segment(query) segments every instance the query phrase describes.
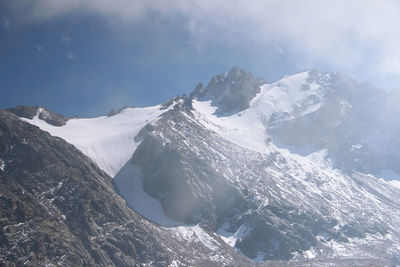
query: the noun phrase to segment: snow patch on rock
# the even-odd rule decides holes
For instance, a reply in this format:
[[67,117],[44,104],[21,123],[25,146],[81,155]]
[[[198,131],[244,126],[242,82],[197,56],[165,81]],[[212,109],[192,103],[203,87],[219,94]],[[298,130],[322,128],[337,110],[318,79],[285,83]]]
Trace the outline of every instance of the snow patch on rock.
[[4,161],[1,159],[0,160],[0,170],[3,171],[4,171],[6,166]]
[[191,242],[199,242],[212,251],[213,251],[217,250],[220,246],[220,244],[211,236],[203,229],[198,225],[194,225],[196,226],[182,226],[170,228],[170,231],[172,231],[180,238],[184,240],[191,240]]
[[233,233],[229,232],[230,225],[229,222],[225,222],[216,232],[220,236],[223,241],[232,247],[234,247],[235,246],[237,241],[246,236],[251,230],[250,228],[249,228],[245,225],[244,224],[239,227],[237,231]]

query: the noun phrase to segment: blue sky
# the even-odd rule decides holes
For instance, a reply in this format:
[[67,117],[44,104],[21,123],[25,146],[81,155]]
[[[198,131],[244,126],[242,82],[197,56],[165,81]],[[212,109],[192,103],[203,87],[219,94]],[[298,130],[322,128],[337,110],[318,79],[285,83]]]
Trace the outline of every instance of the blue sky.
[[155,105],[173,96],[191,92],[198,82],[206,83],[213,75],[227,71],[233,66],[237,65],[268,81],[274,81],[287,74],[292,74],[312,68],[330,72],[346,72],[362,82],[368,82],[387,90],[400,87],[400,36],[396,34],[400,26],[398,15],[400,5],[395,1],[339,1],[332,3],[317,1],[208,1],[171,1],[117,0],[113,1],[69,0],[64,1],[44,0],[31,1],[25,0],[15,1],[5,0],[0,5],[0,108],[8,108],[19,104],[44,106],[67,116],[97,116],[105,114],[113,107]]

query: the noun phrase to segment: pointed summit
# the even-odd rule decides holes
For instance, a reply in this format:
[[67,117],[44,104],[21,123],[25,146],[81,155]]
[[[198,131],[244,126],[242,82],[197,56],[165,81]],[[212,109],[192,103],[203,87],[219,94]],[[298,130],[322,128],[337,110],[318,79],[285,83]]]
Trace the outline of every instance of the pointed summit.
[[254,79],[252,74],[235,66],[227,73],[217,75],[213,77],[205,88],[204,88],[202,84],[198,84],[192,94],[193,98],[201,100],[212,100],[214,106],[218,106],[217,112],[221,114],[227,114],[239,112],[249,107],[249,104],[251,100],[256,94],[260,92],[260,85],[259,81]]

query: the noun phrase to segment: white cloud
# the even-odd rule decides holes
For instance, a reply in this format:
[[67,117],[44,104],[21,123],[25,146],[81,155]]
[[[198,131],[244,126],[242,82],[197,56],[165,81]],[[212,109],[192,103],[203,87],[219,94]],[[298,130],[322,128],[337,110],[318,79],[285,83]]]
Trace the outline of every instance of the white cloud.
[[10,26],[9,21],[5,16],[1,16],[0,19],[0,25],[2,25],[6,30],[10,29]]
[[62,36],[60,40],[61,43],[69,43],[71,40],[71,38],[67,36]]
[[190,38],[189,42],[199,47],[216,44],[230,45],[251,43],[261,46],[271,45],[278,48],[284,47],[305,58],[309,61],[320,61],[337,69],[350,72],[362,68],[369,72],[383,76],[387,75],[400,74],[400,36],[398,32],[400,25],[400,2],[396,0],[355,0],[349,1],[339,0],[331,1],[309,0],[296,1],[284,0],[195,0],[191,1],[181,0],[164,1],[160,0],[69,0],[64,1],[42,0],[32,1],[22,0],[17,4],[13,4],[10,9],[25,13],[25,17],[37,20],[46,20],[71,12],[90,13],[106,17],[113,24],[134,24],[138,22],[152,24],[166,20],[180,18],[182,27],[189,33]]
[[75,60],[76,56],[73,52],[68,52],[66,56],[67,59],[71,60]]

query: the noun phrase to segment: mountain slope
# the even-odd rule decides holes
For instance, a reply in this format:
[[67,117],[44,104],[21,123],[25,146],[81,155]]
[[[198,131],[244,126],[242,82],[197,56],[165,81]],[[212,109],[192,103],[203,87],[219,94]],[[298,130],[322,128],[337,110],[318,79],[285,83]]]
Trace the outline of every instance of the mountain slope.
[[[126,109],[114,116],[87,120],[68,121],[65,126],[54,127],[40,119],[40,111],[34,119],[24,119],[55,135],[62,137],[79,148],[106,171],[108,163],[119,157],[119,147],[107,146],[114,143],[106,138],[92,143],[69,137],[69,132],[75,132],[77,137],[94,135],[92,128],[114,133],[112,139],[125,138],[128,149],[123,157],[110,173],[128,205],[150,220],[165,226],[176,226],[168,229],[191,229],[189,225],[198,224],[213,235],[214,240],[223,240],[242,254],[255,261],[278,260],[323,259],[330,258],[354,261],[359,257],[365,261],[385,258],[399,263],[400,253],[400,230],[398,219],[400,215],[399,189],[378,177],[382,171],[389,170],[395,173],[398,166],[396,145],[389,150],[378,148],[389,147],[395,136],[382,134],[397,132],[396,124],[380,123],[381,119],[395,113],[396,105],[386,92],[367,85],[360,84],[345,75],[321,73],[314,70],[286,77],[271,84],[255,79],[247,72],[234,68],[230,72],[215,76],[206,87],[198,85],[190,97],[175,98],[160,106],[148,108],[149,113],[143,109]],[[100,121],[104,128],[92,127],[89,121]],[[133,131],[120,130],[119,122]],[[101,159],[97,155],[108,155]]]
[[0,157],[2,164],[0,171],[1,186],[0,191],[0,265],[9,266],[31,265],[42,266],[136,266],[184,266],[191,265],[212,266],[224,264],[251,265],[245,258],[237,254],[219,238],[214,238],[198,226],[179,228],[165,228],[154,225],[127,207],[126,203],[114,190],[111,178],[98,168],[96,164],[71,145],[59,138],[53,137],[36,127],[25,122],[8,112],[0,110]]
[[[143,184],[145,190],[152,196],[160,200],[167,215],[171,218],[189,223],[200,223],[233,241],[231,243],[249,258],[270,259],[289,259],[293,257],[308,257],[307,251],[312,250],[315,256],[324,257],[350,256],[355,257],[383,257],[398,258],[398,221],[400,204],[397,199],[399,191],[387,183],[372,176],[359,173],[349,176],[328,166],[322,168],[318,161],[324,157],[323,152],[314,154],[308,158],[294,155],[271,146],[268,153],[261,153],[243,148],[232,143],[204,127],[194,114],[174,109],[166,113],[149,127],[131,161],[142,169],[144,176]],[[377,243],[369,247],[363,240],[369,240]],[[387,247],[392,247],[392,251],[388,251]]]

